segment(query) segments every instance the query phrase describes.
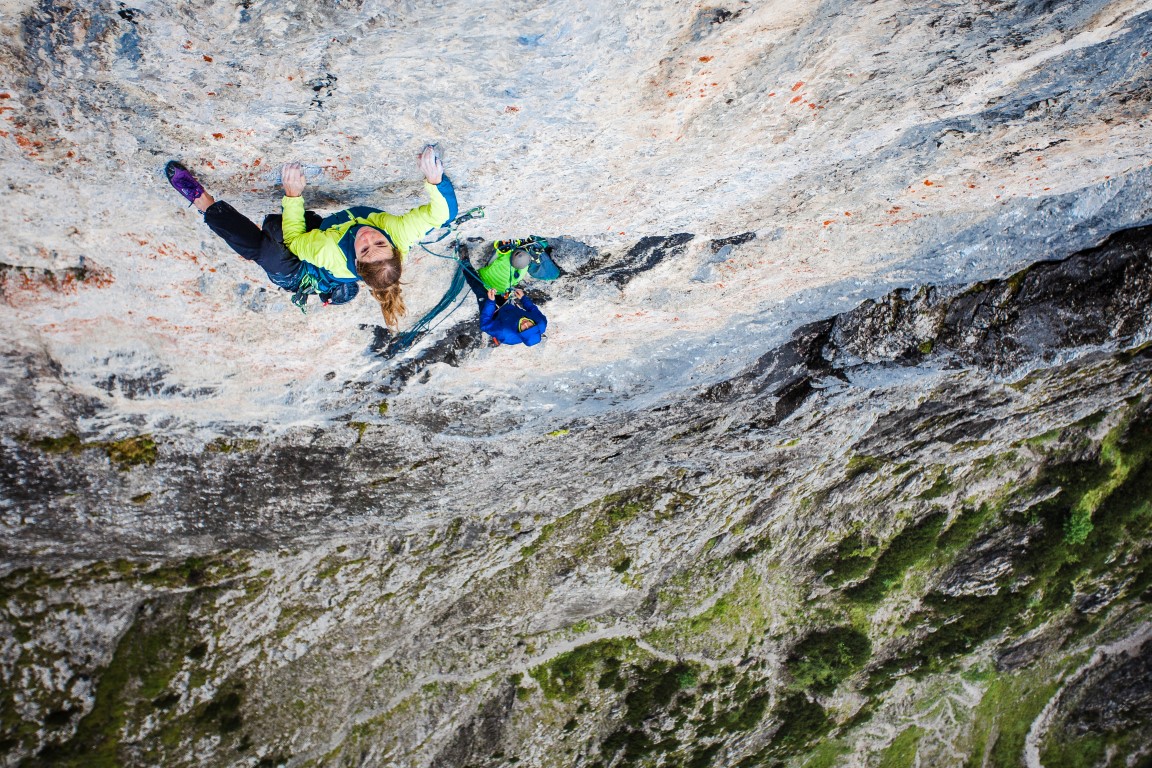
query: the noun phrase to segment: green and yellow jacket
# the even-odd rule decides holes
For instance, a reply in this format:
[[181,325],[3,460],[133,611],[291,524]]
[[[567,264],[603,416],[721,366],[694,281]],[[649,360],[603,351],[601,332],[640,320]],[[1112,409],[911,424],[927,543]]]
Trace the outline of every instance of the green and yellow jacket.
[[505,294],[523,280],[528,274],[528,269],[518,269],[511,264],[512,250],[504,252],[497,250],[496,255],[488,265],[478,270],[478,276],[487,288],[494,289],[501,294]]
[[282,227],[284,243],[292,253],[302,261],[301,273],[294,282],[298,284],[309,276],[315,281],[315,293],[325,295],[340,283],[354,283],[360,279],[355,269],[354,237],[361,227],[370,226],[384,233],[403,259],[411,248],[429,232],[450,222],[457,216],[458,209],[454,189],[448,177],[444,176],[439,184],[424,183],[430,202],[398,216],[368,206],[355,206],[325,217],[318,229],[306,232],[303,197],[283,197],[282,202]]

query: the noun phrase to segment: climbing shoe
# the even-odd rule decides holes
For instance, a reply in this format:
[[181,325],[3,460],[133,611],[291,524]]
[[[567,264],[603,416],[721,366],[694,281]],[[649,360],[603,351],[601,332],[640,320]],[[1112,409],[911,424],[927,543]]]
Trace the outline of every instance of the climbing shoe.
[[186,199],[191,203],[206,192],[190,171],[178,161],[173,160],[168,162],[165,167],[165,173],[171,185]]

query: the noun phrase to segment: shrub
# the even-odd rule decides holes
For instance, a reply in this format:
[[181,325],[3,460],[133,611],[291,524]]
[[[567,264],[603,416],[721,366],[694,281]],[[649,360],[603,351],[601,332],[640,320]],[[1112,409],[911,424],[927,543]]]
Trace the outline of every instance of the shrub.
[[855,628],[844,626],[811,633],[794,647],[787,661],[787,666],[797,688],[826,692],[833,690],[839,683],[865,664],[871,655],[871,644],[867,636]]
[[834,548],[819,555],[812,561],[813,568],[818,575],[827,574],[824,579],[826,584],[836,587],[866,574],[873,564],[876,547],[868,542],[860,535],[856,533],[843,538]]

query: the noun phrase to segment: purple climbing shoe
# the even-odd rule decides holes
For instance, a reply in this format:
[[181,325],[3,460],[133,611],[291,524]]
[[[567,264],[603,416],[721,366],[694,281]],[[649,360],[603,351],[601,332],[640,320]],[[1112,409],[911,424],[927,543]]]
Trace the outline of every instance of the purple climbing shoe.
[[165,172],[171,185],[186,199],[192,204],[200,195],[205,194],[205,190],[188,169],[178,161],[173,160],[166,163]]

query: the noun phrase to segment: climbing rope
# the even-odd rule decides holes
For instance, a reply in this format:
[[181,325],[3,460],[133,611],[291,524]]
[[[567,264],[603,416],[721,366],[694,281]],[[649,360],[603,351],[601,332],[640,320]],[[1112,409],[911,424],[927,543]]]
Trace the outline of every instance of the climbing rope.
[[[471,264],[460,258],[460,241],[457,233],[451,245],[452,255],[442,254],[426,247],[440,242],[450,235],[456,233],[459,225],[472,219],[483,218],[485,214],[482,205],[471,209],[455,219],[438,238],[427,243],[423,242],[418,243],[423,250],[436,257],[453,261],[457,265],[450,284],[444,295],[437,304],[406,330],[397,334],[386,349],[386,356],[391,357],[410,348],[419,338],[437,327],[461,306],[466,301],[467,297],[457,302],[458,297],[466,286],[464,270],[470,271],[473,275],[478,276]],[[437,318],[455,302],[454,306],[437,322]]]

